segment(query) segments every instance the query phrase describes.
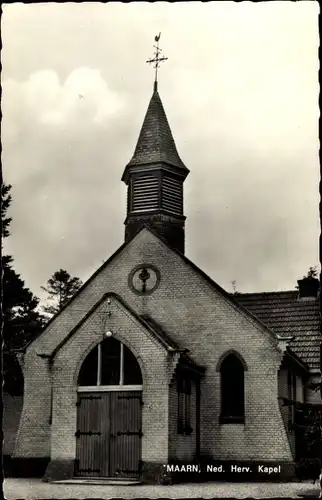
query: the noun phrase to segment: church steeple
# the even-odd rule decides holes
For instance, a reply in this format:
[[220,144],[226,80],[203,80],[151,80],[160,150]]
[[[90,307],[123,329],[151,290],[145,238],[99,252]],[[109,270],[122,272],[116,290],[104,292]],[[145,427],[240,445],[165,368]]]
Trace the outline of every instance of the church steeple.
[[[127,217],[125,223],[125,241],[129,240],[136,231],[145,224],[149,224],[153,228],[174,248],[184,253],[184,229],[185,217],[183,213],[183,183],[189,172],[179,156],[165,112],[157,88],[157,80],[154,81],[154,90],[143,123],[133,157],[127,165],[121,179],[128,185]],[[157,45],[157,56],[150,62],[160,61]]]

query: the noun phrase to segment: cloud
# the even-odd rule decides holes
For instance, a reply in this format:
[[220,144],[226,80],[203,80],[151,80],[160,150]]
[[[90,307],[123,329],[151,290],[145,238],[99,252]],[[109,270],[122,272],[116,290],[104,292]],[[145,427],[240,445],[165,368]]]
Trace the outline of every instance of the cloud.
[[[58,75],[54,70],[41,70],[31,74],[26,82],[18,83],[11,79],[3,81],[4,109],[4,132],[6,140],[14,140],[14,138],[7,129],[7,123],[12,125],[14,116],[18,126],[18,113],[20,117],[26,115],[38,123],[57,125],[72,125],[84,121],[88,124],[105,123],[117,113],[121,112],[124,102],[120,96],[109,89],[107,84],[103,79],[99,70],[84,67],[73,70],[62,84]],[[11,114],[11,120],[6,121],[6,117]]]
[[[6,243],[7,251],[15,254],[17,267],[28,267],[29,271],[23,273],[33,283],[40,267],[46,270],[42,282],[56,269],[51,260],[53,255],[61,254],[73,241],[78,243],[76,261],[91,258],[91,245],[87,239],[94,238],[95,230],[101,231],[102,222],[96,215],[103,210],[112,215],[115,211],[114,202],[123,186],[119,181],[123,167],[115,159],[113,144],[118,136],[123,133],[123,119],[126,124],[126,98],[111,91],[98,70],[79,68],[74,71],[61,83],[54,70],[42,70],[30,75],[27,81],[17,82],[11,79],[3,82],[3,155],[7,159],[4,171],[5,181],[13,184],[12,194],[13,200],[10,212],[13,218],[11,229],[13,236]],[[42,248],[47,248],[47,252],[41,252],[36,261],[31,257],[33,245],[37,244]],[[118,183],[115,193],[109,187],[109,181],[113,176],[113,171]],[[74,258],[70,254],[64,267],[73,268]],[[120,223],[117,233],[123,230]],[[109,171],[109,180],[105,177]]]

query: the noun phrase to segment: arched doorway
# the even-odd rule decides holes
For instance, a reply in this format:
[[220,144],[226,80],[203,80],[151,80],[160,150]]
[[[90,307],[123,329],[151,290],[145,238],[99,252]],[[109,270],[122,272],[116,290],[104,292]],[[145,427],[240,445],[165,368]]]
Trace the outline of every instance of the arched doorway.
[[78,388],[76,446],[76,475],[92,477],[138,477],[140,473],[142,428],[142,374],[137,360],[128,347],[113,337],[109,337],[92,349],[85,359],[81,367],[78,378]]

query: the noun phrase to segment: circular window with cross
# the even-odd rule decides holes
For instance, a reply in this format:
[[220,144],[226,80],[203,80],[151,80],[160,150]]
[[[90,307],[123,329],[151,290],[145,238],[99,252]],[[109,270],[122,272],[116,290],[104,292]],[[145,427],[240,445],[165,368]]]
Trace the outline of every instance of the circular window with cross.
[[154,265],[150,264],[140,264],[134,268],[131,272],[129,276],[129,285],[133,292],[140,295],[148,295],[152,293],[156,290],[159,285],[160,281],[160,273],[158,269]]

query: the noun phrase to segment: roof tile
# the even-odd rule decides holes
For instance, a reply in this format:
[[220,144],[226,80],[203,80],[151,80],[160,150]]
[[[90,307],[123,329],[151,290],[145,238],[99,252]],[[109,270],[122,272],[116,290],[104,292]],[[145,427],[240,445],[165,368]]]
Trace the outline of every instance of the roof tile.
[[318,300],[306,300],[298,299],[298,291],[294,291],[236,294],[234,296],[237,301],[277,334],[281,336],[295,336],[289,345],[292,351],[300,357],[302,361],[306,362],[310,367],[315,369],[320,367],[320,343],[321,341],[320,328],[319,304]]
[[165,112],[159,95],[156,89],[153,94],[148,107],[141,130],[134,154],[127,167],[138,165],[149,164],[157,162],[164,162],[189,172],[179,156]]

